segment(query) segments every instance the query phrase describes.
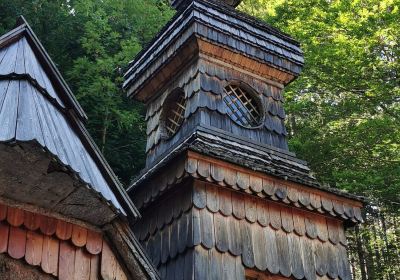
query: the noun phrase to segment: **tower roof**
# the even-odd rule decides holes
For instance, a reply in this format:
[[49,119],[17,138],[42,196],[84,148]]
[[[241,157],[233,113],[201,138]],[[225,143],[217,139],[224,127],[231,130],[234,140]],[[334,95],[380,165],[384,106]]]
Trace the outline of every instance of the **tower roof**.
[[[208,48],[216,58],[225,60],[234,65],[239,65],[245,56],[248,62],[259,68],[268,67],[271,75],[280,83],[285,85],[292,81],[299,75],[304,64],[304,58],[299,43],[286,34],[259,20],[237,11],[228,5],[210,0],[190,0],[188,6],[178,12],[176,16],[164,27],[149,46],[140,53],[136,57],[130,64],[125,76],[125,81],[123,86],[131,96],[141,101],[147,101],[160,91],[157,84],[170,80],[177,70],[188,61],[202,52],[206,52]],[[218,56],[223,48],[222,55],[227,56],[222,58]],[[210,49],[219,46],[220,50]]]
[[[139,215],[136,209],[82,123],[87,117],[59,72],[25,19],[21,17],[18,21],[19,26],[1,37],[0,39],[0,143],[37,143],[60,164],[76,175],[76,177],[109,204],[114,211],[125,215],[132,214],[135,218]],[[82,196],[83,203],[86,198]]]

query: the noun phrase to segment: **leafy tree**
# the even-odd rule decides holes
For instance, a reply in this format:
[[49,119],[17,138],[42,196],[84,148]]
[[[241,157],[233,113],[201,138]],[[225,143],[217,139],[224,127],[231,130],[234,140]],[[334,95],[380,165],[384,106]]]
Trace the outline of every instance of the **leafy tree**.
[[393,0],[380,1],[376,0],[361,1],[357,0],[342,1],[310,0],[305,1],[295,0],[270,1],[266,0],[245,0],[241,9],[263,19],[298,39],[301,43],[304,51],[306,64],[302,75],[286,89],[286,109],[289,113],[288,124],[291,136],[290,146],[300,157],[307,159],[319,178],[333,186],[368,196],[372,198],[400,201],[400,132],[399,128],[400,116],[400,65],[399,61],[400,47],[400,23],[399,1]]
[[125,93],[121,90],[123,69],[129,62],[156,33],[172,15],[172,12],[166,4],[155,0],[88,1],[77,1],[74,7],[74,14],[86,19],[80,41],[83,51],[83,55],[75,60],[72,68],[67,75],[82,105],[90,117],[88,127],[105,155],[116,172],[124,182],[128,183],[132,176],[138,172],[144,165],[145,125],[142,117],[143,109],[141,105],[132,102],[125,97]]

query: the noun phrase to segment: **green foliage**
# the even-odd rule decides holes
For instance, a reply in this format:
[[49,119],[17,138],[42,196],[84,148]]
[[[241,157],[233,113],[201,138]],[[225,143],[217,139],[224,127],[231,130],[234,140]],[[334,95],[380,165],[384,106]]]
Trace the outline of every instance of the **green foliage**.
[[291,137],[290,146],[300,157],[307,160],[319,179],[333,186],[375,198],[400,201],[400,132],[399,128],[400,116],[400,65],[399,61],[400,49],[400,1],[396,0],[339,1],[313,0],[304,1],[294,0],[271,1],[265,0],[245,0],[241,9],[263,19],[293,36],[301,42],[305,55],[306,64],[302,75],[285,90],[286,108],[288,115],[288,125]]
[[145,128],[142,105],[134,103],[126,98],[121,89],[123,68],[127,66],[129,62],[156,33],[172,15],[172,11],[166,5],[154,0],[135,0],[123,1],[108,0],[110,1],[77,1],[74,6],[74,15],[85,19],[83,31],[80,37],[80,41],[83,55],[76,59],[72,68],[68,73],[68,78],[76,93],[80,102],[90,117],[88,127],[106,157],[124,183],[128,183],[132,176],[138,172],[144,165]]

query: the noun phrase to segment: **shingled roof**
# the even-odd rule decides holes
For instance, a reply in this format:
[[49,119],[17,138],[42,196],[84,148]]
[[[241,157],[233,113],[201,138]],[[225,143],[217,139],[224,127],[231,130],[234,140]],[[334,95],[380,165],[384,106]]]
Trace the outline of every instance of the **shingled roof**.
[[66,168],[75,175],[92,190],[103,198],[117,214],[130,215],[136,218],[139,214],[115,175],[101,154],[82,123],[87,117],[51,59],[26,21],[21,17],[18,22],[20,25],[0,38],[0,142],[8,144],[21,143],[37,143],[60,164]]

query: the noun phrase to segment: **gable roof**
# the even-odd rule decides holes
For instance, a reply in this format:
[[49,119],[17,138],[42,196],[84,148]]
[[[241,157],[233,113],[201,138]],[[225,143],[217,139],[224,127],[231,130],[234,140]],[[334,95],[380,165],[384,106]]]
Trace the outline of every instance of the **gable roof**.
[[139,217],[139,213],[128,196],[115,175],[90,136],[83,124],[87,117],[59,72],[25,19],[21,17],[18,22],[20,25],[0,38],[0,142],[6,143],[23,142],[37,142],[59,162],[75,174],[93,190],[101,195],[114,209],[116,213],[133,216],[135,218]]

